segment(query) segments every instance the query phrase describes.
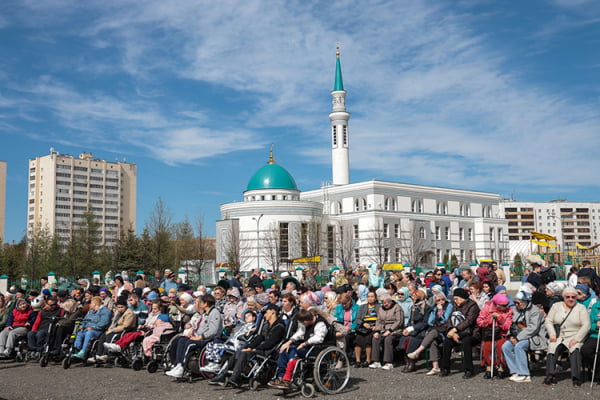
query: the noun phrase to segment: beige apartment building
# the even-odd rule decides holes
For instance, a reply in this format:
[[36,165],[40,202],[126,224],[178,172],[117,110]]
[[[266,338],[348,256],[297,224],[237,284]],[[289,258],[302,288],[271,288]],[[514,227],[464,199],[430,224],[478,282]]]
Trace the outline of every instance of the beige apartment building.
[[0,161],[0,245],[5,241],[5,217],[6,185],[6,181],[7,163],[4,161]]
[[136,226],[136,195],[137,165],[124,162],[111,162],[93,157],[92,153],[83,153],[76,157],[59,153],[51,149],[51,154],[29,160],[28,216],[27,235],[30,239],[37,230],[46,227],[65,244],[81,222],[84,213],[90,207],[96,221],[100,223],[101,243],[109,245],[116,242],[120,232]]

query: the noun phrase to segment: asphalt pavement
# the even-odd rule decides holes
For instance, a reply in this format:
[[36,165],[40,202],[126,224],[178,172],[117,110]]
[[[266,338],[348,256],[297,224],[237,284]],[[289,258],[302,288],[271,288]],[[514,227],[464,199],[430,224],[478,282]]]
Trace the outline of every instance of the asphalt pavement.
[[[139,371],[111,366],[98,368],[76,364],[66,371],[59,365],[52,365],[42,368],[36,363],[18,363],[0,360],[0,399],[16,400],[21,399],[91,400],[102,399],[112,400],[153,399],[205,399],[224,400],[233,398],[254,400],[261,399],[304,398],[298,393],[284,397],[281,390],[262,387],[257,391],[209,386],[206,381],[178,382],[160,372],[151,374],[144,370]],[[507,380],[484,380],[481,373],[468,380],[463,379],[457,367],[449,377],[425,376],[424,361],[419,361],[416,373],[402,373],[399,367],[390,371],[376,370],[365,368],[351,370],[351,384],[342,394],[327,396],[317,392],[315,398],[350,399],[368,400],[373,399],[443,399],[447,400],[460,399],[512,400],[523,399],[543,400],[596,399],[600,399],[600,385],[595,385],[591,390],[588,382],[580,388],[573,388],[567,372],[560,374],[558,384],[551,387],[542,386],[543,370],[539,370],[533,377],[531,383],[514,383]]]

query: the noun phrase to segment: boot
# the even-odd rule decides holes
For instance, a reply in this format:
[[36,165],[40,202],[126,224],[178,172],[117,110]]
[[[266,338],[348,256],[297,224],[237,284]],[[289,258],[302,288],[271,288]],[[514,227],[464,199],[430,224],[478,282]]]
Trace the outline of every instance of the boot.
[[405,373],[414,372],[416,368],[415,363],[415,361],[410,359],[407,355],[404,356],[405,366],[402,371],[403,372]]

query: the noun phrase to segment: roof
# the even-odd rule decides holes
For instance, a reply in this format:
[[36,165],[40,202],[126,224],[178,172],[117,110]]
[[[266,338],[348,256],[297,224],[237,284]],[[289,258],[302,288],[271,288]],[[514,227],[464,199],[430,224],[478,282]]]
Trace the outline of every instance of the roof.
[[294,179],[290,173],[284,168],[277,164],[273,159],[272,154],[271,155],[268,163],[256,171],[248,183],[246,191],[266,189],[275,189],[298,190]]
[[334,86],[334,91],[344,91],[342,75],[340,59],[339,47],[336,53],[336,70]]

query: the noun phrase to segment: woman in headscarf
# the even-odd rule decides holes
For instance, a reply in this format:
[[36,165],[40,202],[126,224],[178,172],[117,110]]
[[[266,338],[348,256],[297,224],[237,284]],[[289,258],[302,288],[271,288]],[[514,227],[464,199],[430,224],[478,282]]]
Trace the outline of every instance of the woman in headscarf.
[[544,317],[539,308],[531,303],[531,295],[524,291],[519,291],[514,299],[515,305],[509,337],[502,346],[502,354],[509,370],[512,375],[509,379],[514,382],[531,382],[531,376],[528,363],[528,357],[527,352],[530,350],[545,350],[547,341],[544,323]]
[[444,339],[445,327],[446,322],[449,320],[453,310],[453,305],[442,292],[434,296],[435,306],[429,314],[428,321],[428,325],[430,328],[420,344],[415,351],[408,353],[407,356],[413,362],[419,358],[421,352],[427,348],[430,348],[430,358],[432,362],[432,369],[425,374],[430,376],[439,374],[441,371],[439,367],[440,352],[439,348]]
[[592,297],[590,288],[586,284],[580,283],[575,286],[575,290],[577,291],[577,302],[585,306],[587,311],[590,312],[597,299]]
[[404,316],[404,324],[407,324],[410,316],[410,312],[413,304],[413,300],[410,295],[410,291],[408,287],[400,287],[398,291],[398,298],[397,302],[400,306],[403,312]]
[[[399,334],[404,324],[404,315],[401,307],[395,302],[391,298],[388,293],[383,293],[379,298],[381,305],[377,315],[377,319],[373,336],[372,347],[372,355],[373,363],[369,365],[369,368],[377,369],[383,367],[380,361],[384,361],[384,369],[389,370],[393,368],[393,352],[394,348],[395,334]],[[382,344],[384,351],[382,358],[380,349]]]
[[477,325],[481,328],[482,344],[482,364],[486,369],[484,375],[484,379],[490,379],[492,376],[492,368],[495,372],[493,376],[502,377],[506,370],[506,364],[502,356],[502,348],[512,324],[512,319],[513,311],[509,306],[509,301],[507,296],[503,294],[496,294],[491,301],[487,302],[481,310],[477,319]]
[[415,361],[407,356],[418,348],[427,332],[428,324],[428,320],[431,309],[425,298],[427,296],[423,290],[418,290],[412,293],[413,305],[410,314],[408,323],[402,331],[399,343],[396,349],[400,350],[404,350],[406,365],[402,372],[413,372],[416,368]]

